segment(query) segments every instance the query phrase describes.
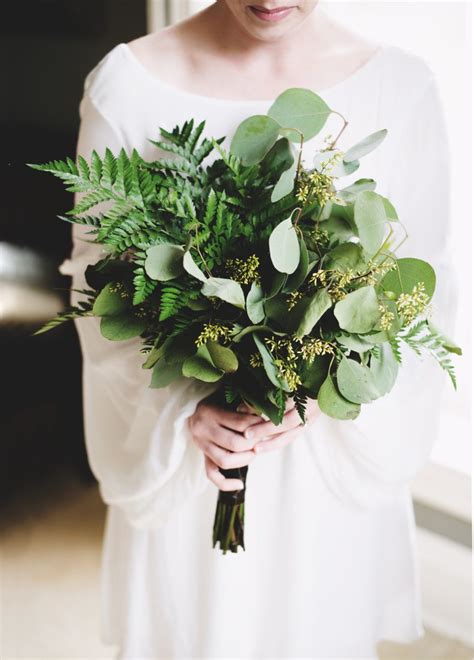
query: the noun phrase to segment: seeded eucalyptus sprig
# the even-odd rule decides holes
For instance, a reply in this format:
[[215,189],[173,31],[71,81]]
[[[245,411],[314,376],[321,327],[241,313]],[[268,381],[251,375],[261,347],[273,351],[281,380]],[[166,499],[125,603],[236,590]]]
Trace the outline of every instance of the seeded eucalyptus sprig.
[[[61,219],[87,226],[92,242],[103,245],[103,258],[84,272],[89,288],[81,292],[85,299],[45,325],[38,333],[80,316],[99,316],[102,335],[112,342],[134,338],[145,359],[143,367],[151,371],[151,387],[164,387],[183,377],[216,384],[216,396],[222,405],[234,408],[243,402],[279,425],[291,399],[304,424],[308,399],[316,399],[322,412],[338,420],[354,420],[363,406],[389,393],[402,365],[402,343],[419,354],[428,352],[456,383],[451,356],[462,351],[434,327],[429,315],[437,277],[431,265],[416,258],[398,258],[396,252],[407,234],[391,201],[377,192],[374,178],[358,178],[345,185],[341,182],[359,169],[360,159],[381,145],[388,131],[378,130],[345,151],[337,146],[349,121],[309,89],[290,88],[280,95],[265,114],[248,117],[237,127],[228,151],[222,146],[223,138],[204,137],[205,120],[195,126],[193,118],[170,131],[162,128],[160,140],[150,140],[168,156],[148,163],[134,149],[129,157],[123,149],[116,155],[106,148],[103,158],[94,150],[89,163],[80,154],[75,162],[70,159],[30,166],[56,175],[71,192],[83,193],[76,206]],[[225,552],[244,547],[244,492],[219,493],[212,539]],[[304,168],[301,157],[303,144],[319,134],[331,113],[341,116],[342,126],[336,138],[327,137],[315,152],[312,168]],[[246,480],[247,468],[220,470],[226,475]],[[110,202],[108,211],[90,214],[98,202]],[[209,166],[205,160],[211,154],[217,157]]]

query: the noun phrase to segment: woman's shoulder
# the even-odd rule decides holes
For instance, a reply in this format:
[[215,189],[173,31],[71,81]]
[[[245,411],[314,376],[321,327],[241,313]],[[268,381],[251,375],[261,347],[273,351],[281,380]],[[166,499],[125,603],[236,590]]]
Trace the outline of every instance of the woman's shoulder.
[[129,42],[121,42],[109,49],[86,75],[84,81],[84,92],[97,100],[113,93],[123,93],[128,80],[132,77],[134,81],[134,92],[138,91],[137,80],[143,80],[143,74],[154,75],[166,79],[166,73],[172,70],[174,79],[179,78],[180,70],[180,61],[184,61],[175,32],[168,27],[156,32],[139,37]]
[[386,81],[390,82],[390,87],[395,94],[409,93],[416,92],[417,89],[422,89],[435,78],[435,74],[428,60],[423,56],[407,48],[398,45],[386,43],[383,47],[385,51],[385,57],[383,71],[383,76]]

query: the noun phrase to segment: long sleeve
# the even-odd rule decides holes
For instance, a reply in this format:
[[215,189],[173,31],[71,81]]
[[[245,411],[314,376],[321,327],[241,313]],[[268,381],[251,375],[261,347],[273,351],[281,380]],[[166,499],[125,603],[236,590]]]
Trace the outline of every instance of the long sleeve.
[[[205,474],[203,455],[192,441],[187,423],[198,402],[212,391],[212,387],[183,377],[164,389],[151,389],[149,385],[151,373],[141,367],[145,356],[139,352],[140,338],[119,342],[108,341],[100,335],[98,318],[87,317],[75,320],[83,356],[83,384],[86,445],[91,468],[98,481],[102,497],[106,503],[121,508],[131,524],[137,527],[153,529],[165,522],[182,503],[211,486]],[[127,150],[117,131],[99,110],[91,97],[85,93],[80,106],[81,122],[76,152],[89,159],[93,148],[102,156],[107,145],[116,155],[122,146]],[[84,270],[88,263],[94,263],[100,258],[101,246],[88,242],[87,227],[73,225],[73,249],[70,258],[60,266],[61,272],[72,276],[72,289],[85,289]],[[71,303],[76,303],[81,294],[71,291]],[[104,210],[107,203],[101,203],[93,211]],[[76,193],[76,203],[83,194]]]
[[[314,432],[313,445],[317,463],[329,488],[348,504],[365,507],[377,506],[381,500],[401,492],[428,460],[438,432],[443,390],[449,378],[429,354],[419,358],[410,348],[406,348],[396,384],[389,394],[363,407],[359,416],[355,421],[340,422],[321,416]],[[436,79],[430,75],[402,118],[392,138],[391,161],[387,192],[410,236],[397,255],[425,259],[434,266],[437,276],[437,286],[432,303],[432,320],[448,334],[452,331],[456,304],[456,290],[454,273],[449,257],[450,171],[450,150],[445,116]]]

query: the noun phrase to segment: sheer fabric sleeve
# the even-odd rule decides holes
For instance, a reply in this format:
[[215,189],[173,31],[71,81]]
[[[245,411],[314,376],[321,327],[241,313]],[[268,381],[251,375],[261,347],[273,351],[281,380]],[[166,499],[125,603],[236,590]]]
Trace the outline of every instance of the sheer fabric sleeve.
[[[183,377],[163,389],[151,389],[149,385],[151,372],[141,368],[145,356],[139,352],[141,339],[111,342],[100,335],[98,318],[87,317],[75,320],[83,356],[83,386],[86,445],[91,468],[98,481],[102,497],[106,503],[121,508],[130,523],[136,527],[152,529],[162,525],[187,499],[197,495],[210,485],[205,474],[203,456],[192,440],[187,424],[199,401],[212,391],[212,387]],[[86,94],[80,103],[81,122],[76,152],[88,160],[94,148],[102,157],[107,146],[117,155],[122,146],[128,151],[113,126],[101,113],[91,97]],[[101,246],[90,242],[89,228],[73,224],[73,249],[70,257],[59,266],[62,273],[72,276],[72,289],[86,288],[84,270],[89,263],[94,263],[101,257]],[[76,304],[81,294],[71,291],[71,303]],[[93,212],[104,210],[107,202],[94,207]],[[82,193],[76,193],[75,202],[81,198]]]
[[[359,417],[352,421],[336,421],[321,415],[317,422],[313,444],[316,460],[330,489],[351,506],[374,507],[382,500],[400,493],[428,460],[438,432],[443,390],[449,378],[429,354],[420,359],[409,347],[402,354],[403,360],[395,386],[390,393],[370,404],[363,405]],[[456,305],[456,282],[449,256],[450,210],[450,152],[445,115],[436,78],[430,76],[393,136],[389,180],[387,192],[409,234],[409,238],[398,252],[398,256],[412,256],[432,263],[437,275],[437,285],[433,301],[432,320],[448,334],[452,331]]]

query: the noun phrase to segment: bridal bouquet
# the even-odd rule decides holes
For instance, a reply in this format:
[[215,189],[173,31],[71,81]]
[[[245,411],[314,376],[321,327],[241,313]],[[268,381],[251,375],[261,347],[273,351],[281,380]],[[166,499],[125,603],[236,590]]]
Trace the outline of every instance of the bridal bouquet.
[[[81,290],[83,300],[40,328],[41,333],[64,321],[83,316],[99,316],[101,332],[106,340],[117,341],[140,337],[145,369],[151,370],[151,387],[162,388],[183,377],[214,383],[223,406],[237,407],[242,401],[278,425],[291,398],[304,424],[307,398],[316,399],[322,412],[341,421],[357,418],[361,406],[387,394],[394,384],[401,361],[401,344],[430,353],[456,384],[450,353],[462,353],[430,321],[429,306],[435,287],[435,272],[429,263],[416,258],[397,258],[396,251],[406,234],[391,201],[375,191],[376,182],[363,177],[344,187],[341,180],[358,169],[360,159],[380,145],[388,131],[380,129],[345,151],[336,145],[348,121],[307,88],[289,88],[276,98],[266,114],[247,117],[237,128],[227,152],[221,145],[224,139],[202,138],[205,120],[195,127],[193,118],[169,132],[162,128],[160,141],[149,140],[170,156],[153,162],[144,161],[135,149],[129,157],[123,149],[116,156],[107,148],[102,158],[94,150],[89,163],[82,157],[30,166],[61,178],[71,192],[85,193],[76,206],[60,219],[88,226],[94,242],[103,244],[103,258],[84,272],[89,289]],[[225,552],[244,547],[244,490],[219,493],[212,540]],[[314,154],[313,167],[306,169],[301,161],[303,143],[320,133],[331,112],[341,116],[343,126],[335,139],[328,135]],[[108,211],[90,215],[88,211],[103,200],[112,202]],[[227,476],[246,479],[247,467],[221,471]],[[212,151],[217,157],[209,166],[203,163]]]

